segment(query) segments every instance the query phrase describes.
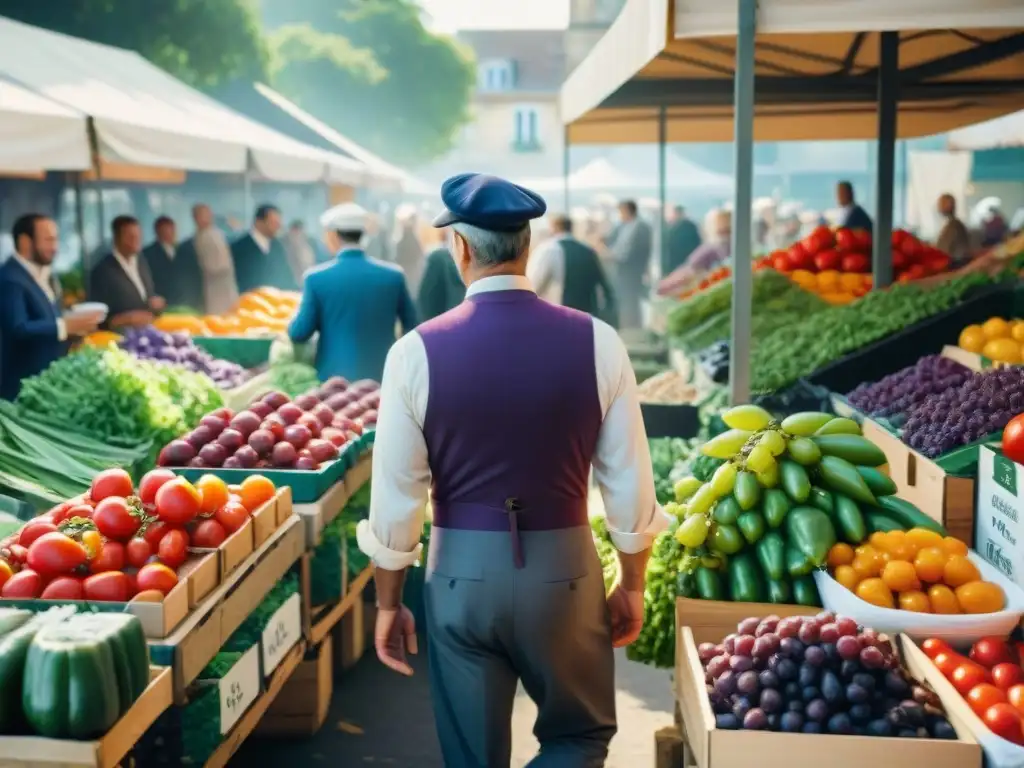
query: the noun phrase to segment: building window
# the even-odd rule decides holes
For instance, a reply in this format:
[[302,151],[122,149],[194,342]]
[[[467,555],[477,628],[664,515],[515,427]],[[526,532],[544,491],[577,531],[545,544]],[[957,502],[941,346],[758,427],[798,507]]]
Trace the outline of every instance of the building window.
[[516,108],[514,112],[513,143],[514,147],[521,150],[534,150],[539,149],[540,145],[539,116],[537,108],[530,106],[521,106]]
[[484,92],[498,92],[512,90],[515,86],[515,71],[514,62],[507,60],[492,60],[481,62],[478,72],[478,87]]

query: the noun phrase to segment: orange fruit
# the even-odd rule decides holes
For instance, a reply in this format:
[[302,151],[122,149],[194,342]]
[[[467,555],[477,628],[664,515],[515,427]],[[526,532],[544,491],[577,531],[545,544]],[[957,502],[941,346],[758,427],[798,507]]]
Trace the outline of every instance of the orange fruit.
[[854,552],[855,556],[866,555],[874,556],[877,550],[870,544],[862,544],[855,548]]
[[981,581],[972,581],[958,587],[955,592],[956,598],[964,613],[973,614],[994,613],[1002,610],[1005,605],[1005,596],[1000,587],[993,583]]
[[885,532],[878,531],[870,535],[867,543],[873,548],[877,550],[882,550],[886,549],[887,535]]
[[841,585],[851,591],[855,591],[856,587],[860,581],[860,577],[851,565],[839,565],[835,570],[834,575],[835,580]]
[[263,475],[251,475],[241,483],[240,494],[243,506],[251,513],[270,500],[276,495],[276,489],[275,484]]
[[941,581],[943,577],[945,565],[948,559],[948,554],[941,547],[928,547],[919,551],[914,561],[915,570],[919,579],[924,582],[933,583]]
[[933,613],[946,615],[961,614],[961,610],[957,598],[952,589],[945,585],[941,584],[936,584],[929,588],[927,593]]
[[898,560],[892,560],[883,567],[881,578],[887,587],[894,592],[907,592],[919,590],[921,585],[916,573],[914,565],[909,562]]
[[965,555],[951,555],[947,561],[944,568],[943,580],[946,585],[955,588],[981,579],[981,574],[977,567]]
[[869,578],[862,581],[858,584],[855,592],[858,597],[866,602],[879,607],[890,608],[894,607],[893,595],[889,588],[881,578]]
[[918,590],[913,590],[900,593],[898,600],[898,609],[922,613],[930,613],[931,609],[930,602],[926,594]]
[[1011,326],[1006,320],[1000,317],[992,317],[981,326],[984,335],[986,339],[1004,339],[1009,337],[1011,333]]
[[201,513],[209,515],[213,514],[228,502],[230,494],[227,484],[221,478],[211,474],[205,474],[197,481],[196,487],[201,497]]
[[857,575],[862,579],[868,579],[878,576],[881,571],[884,564],[877,554],[866,555],[856,555],[851,565]]
[[839,542],[830,549],[827,560],[829,566],[833,568],[844,565],[850,565],[853,561],[855,554],[853,548],[847,543]]
[[969,325],[962,330],[958,342],[961,348],[969,352],[980,353],[987,339],[981,325]]
[[942,547],[949,555],[961,555],[966,556],[969,550],[966,544],[960,540],[950,536],[946,536],[943,540]]
[[1024,321],[1017,320],[1012,323],[1011,336],[1016,342],[1024,342]]
[[917,551],[930,547],[941,546],[943,540],[942,536],[935,532],[924,528],[914,528],[906,532],[906,539],[917,547]]

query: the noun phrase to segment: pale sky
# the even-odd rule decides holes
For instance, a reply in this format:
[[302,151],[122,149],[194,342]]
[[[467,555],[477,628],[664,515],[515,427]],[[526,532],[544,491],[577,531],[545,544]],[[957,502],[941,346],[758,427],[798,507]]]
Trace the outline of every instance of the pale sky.
[[433,17],[437,30],[452,31],[459,29],[559,29],[567,27],[570,0],[420,0],[420,4]]

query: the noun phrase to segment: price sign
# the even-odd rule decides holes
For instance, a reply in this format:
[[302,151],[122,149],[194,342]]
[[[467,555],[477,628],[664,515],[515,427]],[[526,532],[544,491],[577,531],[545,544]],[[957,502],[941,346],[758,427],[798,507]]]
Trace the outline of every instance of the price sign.
[[300,598],[297,593],[291,596],[275,613],[264,630],[261,642],[264,674],[268,676],[273,672],[288,652],[301,639],[301,619]]
[[1024,586],[1024,556],[1018,544],[1024,536],[1024,502],[1018,495],[1024,488],[1024,468],[985,446],[979,449],[977,508],[975,522],[975,551],[1018,586]]
[[254,645],[250,650],[243,654],[227,674],[219,682],[221,734],[226,734],[231,730],[239,719],[258,697],[261,691],[261,683],[259,666],[260,660],[258,647]]

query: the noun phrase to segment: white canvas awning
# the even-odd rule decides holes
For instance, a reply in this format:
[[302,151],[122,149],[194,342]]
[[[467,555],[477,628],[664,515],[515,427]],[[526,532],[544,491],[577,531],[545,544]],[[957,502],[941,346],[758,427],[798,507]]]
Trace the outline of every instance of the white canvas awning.
[[976,125],[956,130],[950,133],[947,139],[947,148],[951,150],[978,151],[1003,148],[1024,147],[1024,110]]
[[[1019,110],[1019,90],[1024,74],[1020,35],[1024,34],[1024,4],[1017,0],[899,0],[759,0],[756,48],[756,104],[754,128],[756,140],[873,139],[877,131],[877,72],[881,31],[900,31],[899,63],[903,77],[898,127],[899,137],[933,135]],[[666,110],[667,141],[732,141],[732,90],[737,19],[737,4],[715,0],[628,0],[615,23],[563,85],[560,98],[561,113],[572,143],[656,143],[661,108]]]
[[0,172],[31,173],[48,170],[82,171],[91,167],[91,159],[85,115],[34,93],[13,82],[0,78]]
[[418,195],[436,194],[437,190],[398,167],[391,164],[341,134],[271,88],[261,83],[255,83],[254,87],[257,92],[270,102],[328,142],[365,165],[368,173],[368,186],[384,190],[390,189]]
[[[657,158],[650,152],[630,152],[628,157],[617,149],[612,149],[607,156],[594,159],[571,174],[568,179],[569,192],[618,192],[651,188],[657,186]],[[666,154],[666,188],[673,192],[706,193],[710,195],[724,195],[732,190],[733,182],[731,177],[702,167],[670,151]],[[566,184],[562,177],[516,180],[520,184],[538,192],[562,192]]]
[[102,158],[115,162],[184,170],[239,173],[247,169],[250,151],[255,171],[262,177],[273,181],[308,182],[323,180],[334,174],[346,175],[352,184],[361,182],[364,175],[361,163],[302,144],[242,116],[179,81],[133,52],[67,36],[0,17],[0,72],[29,89],[92,118]]

